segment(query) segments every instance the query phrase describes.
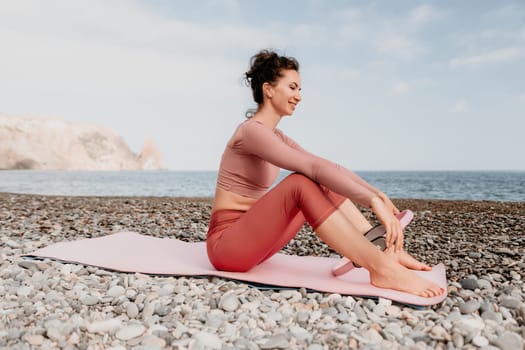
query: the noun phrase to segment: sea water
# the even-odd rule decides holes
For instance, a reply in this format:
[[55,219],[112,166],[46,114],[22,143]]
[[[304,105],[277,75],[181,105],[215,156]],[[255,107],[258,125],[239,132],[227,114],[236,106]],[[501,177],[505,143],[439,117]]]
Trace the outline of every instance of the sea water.
[[[0,192],[79,196],[158,196],[181,197],[212,197],[214,193],[217,171],[128,171],[110,172],[76,171],[0,171]],[[525,201],[525,171],[356,171],[360,176],[393,198],[443,199],[464,200]],[[282,172],[279,180],[289,173]]]

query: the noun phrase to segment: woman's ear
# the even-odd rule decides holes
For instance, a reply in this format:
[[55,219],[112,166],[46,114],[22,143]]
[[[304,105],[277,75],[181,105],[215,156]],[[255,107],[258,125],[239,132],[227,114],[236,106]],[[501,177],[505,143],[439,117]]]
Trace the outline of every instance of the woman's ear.
[[269,99],[271,99],[273,96],[273,88],[271,84],[267,82],[265,82],[264,84],[263,82],[262,88],[264,95],[265,96]]

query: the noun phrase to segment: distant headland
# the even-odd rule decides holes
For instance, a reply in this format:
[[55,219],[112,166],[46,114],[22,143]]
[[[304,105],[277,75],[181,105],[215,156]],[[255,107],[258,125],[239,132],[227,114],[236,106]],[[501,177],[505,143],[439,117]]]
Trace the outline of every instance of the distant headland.
[[0,170],[91,170],[95,171],[140,170],[157,170],[163,168],[162,161],[160,153],[151,139],[146,140],[140,154],[133,153],[124,140],[113,131],[107,127],[91,124],[67,121],[62,119],[55,118],[11,116],[0,113]]

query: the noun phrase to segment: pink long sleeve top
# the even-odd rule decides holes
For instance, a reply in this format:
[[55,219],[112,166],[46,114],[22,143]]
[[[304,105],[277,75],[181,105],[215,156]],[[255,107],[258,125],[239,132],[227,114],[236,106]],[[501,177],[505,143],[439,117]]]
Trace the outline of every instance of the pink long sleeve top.
[[240,124],[229,141],[222,156],[217,181],[217,187],[244,196],[257,199],[264,195],[275,181],[278,175],[280,168],[300,173],[355,202],[366,207],[370,207],[372,199],[379,191],[350,170],[327,160],[309,153],[278,129],[274,130],[255,120],[248,120]]

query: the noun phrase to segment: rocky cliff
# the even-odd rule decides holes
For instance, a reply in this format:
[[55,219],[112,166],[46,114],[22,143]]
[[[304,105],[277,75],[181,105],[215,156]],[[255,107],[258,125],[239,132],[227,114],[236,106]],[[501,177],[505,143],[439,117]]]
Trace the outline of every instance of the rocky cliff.
[[72,122],[58,119],[44,118],[16,117],[0,114],[0,169],[69,170],[139,170],[144,169],[153,170],[162,168],[162,162],[160,154],[152,140],[146,140],[142,152],[138,155],[132,152],[122,138],[107,128],[91,124]]

